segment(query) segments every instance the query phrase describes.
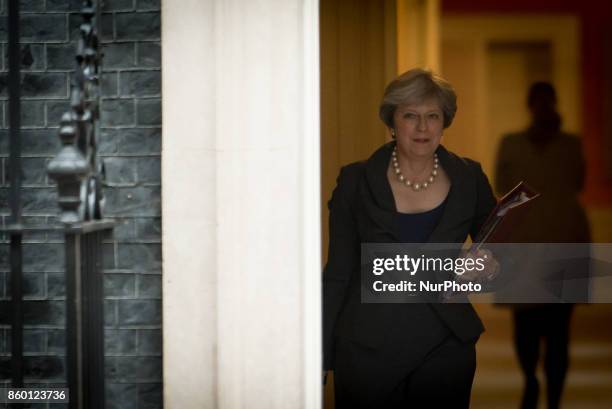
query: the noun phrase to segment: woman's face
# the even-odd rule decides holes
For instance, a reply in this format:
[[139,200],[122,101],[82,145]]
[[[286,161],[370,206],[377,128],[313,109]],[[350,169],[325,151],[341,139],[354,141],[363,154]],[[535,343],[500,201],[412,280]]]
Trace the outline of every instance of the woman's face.
[[394,128],[398,149],[406,155],[418,157],[431,157],[440,143],[443,132],[443,128],[444,122],[443,113],[438,103],[434,98],[418,104],[402,104],[397,107],[394,114]]

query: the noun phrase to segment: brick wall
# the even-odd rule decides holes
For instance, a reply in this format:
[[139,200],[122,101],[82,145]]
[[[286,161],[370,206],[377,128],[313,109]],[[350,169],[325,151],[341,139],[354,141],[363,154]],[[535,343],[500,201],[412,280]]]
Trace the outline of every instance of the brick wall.
[[[104,244],[107,408],[160,408],[162,404],[161,317],[161,239],[160,178],[161,131],[160,0],[104,0],[101,26],[104,57],[102,84],[102,133],[99,150],[107,170],[106,215],[117,221],[113,236],[108,236]],[[79,25],[81,0],[21,0],[22,74],[23,206],[24,222],[32,224],[53,223],[58,212],[56,189],[46,175],[46,164],[59,150],[58,128],[60,117],[68,108],[68,89]],[[24,342],[26,381],[32,385],[51,385],[65,382],[63,243],[58,234],[37,234],[25,236],[24,255],[25,323]],[[7,43],[6,0],[0,0],[0,217],[4,226],[8,221],[7,189],[8,111],[6,79],[7,61]],[[7,237],[0,238],[0,380],[10,378],[10,311],[8,307],[10,292]]]

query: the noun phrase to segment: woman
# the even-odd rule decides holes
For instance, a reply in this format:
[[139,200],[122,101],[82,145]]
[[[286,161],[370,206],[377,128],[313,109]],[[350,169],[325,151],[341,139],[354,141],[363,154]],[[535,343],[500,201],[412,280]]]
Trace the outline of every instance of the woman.
[[367,161],[350,164],[342,168],[330,203],[330,238],[328,258],[323,277],[324,319],[324,370],[334,370],[336,408],[392,408],[423,407],[468,408],[475,367],[475,343],[484,327],[470,304],[365,304],[360,302],[360,243],[392,243],[413,242],[464,243],[468,234],[474,237],[496,203],[490,184],[477,162],[459,157],[440,146],[443,130],[451,125],[456,109],[456,96],[450,84],[427,70],[415,69],[403,74],[390,83],[385,90],[379,113],[394,141],[379,148]]

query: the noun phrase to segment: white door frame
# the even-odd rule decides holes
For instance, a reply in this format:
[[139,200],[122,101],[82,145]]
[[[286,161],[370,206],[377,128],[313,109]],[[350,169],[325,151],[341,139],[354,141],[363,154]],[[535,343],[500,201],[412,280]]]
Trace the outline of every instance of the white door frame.
[[320,211],[318,4],[317,0],[185,0],[162,2],[162,92],[163,140],[162,151],[163,273],[163,327],[164,407],[168,409],[237,408],[321,408]]

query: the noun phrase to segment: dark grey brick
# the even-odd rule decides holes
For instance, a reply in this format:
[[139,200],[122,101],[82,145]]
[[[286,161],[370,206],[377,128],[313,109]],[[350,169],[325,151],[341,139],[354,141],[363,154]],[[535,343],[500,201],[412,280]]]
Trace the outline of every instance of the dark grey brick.
[[160,38],[160,12],[147,12],[145,13],[119,13],[115,15],[116,23],[116,35],[117,39],[134,40],[151,40]]
[[64,360],[62,357],[54,356],[24,356],[23,360],[24,368],[24,377],[32,379],[41,379],[58,378],[64,376],[65,371],[64,366]]
[[65,273],[47,273],[47,295],[49,298],[64,297],[66,296],[65,287],[66,283],[65,282]]
[[138,384],[120,383],[112,383],[107,381],[105,384],[106,409],[138,409]]
[[138,331],[138,353],[142,355],[162,355],[162,333],[160,329],[143,329]]
[[102,80],[100,90],[103,97],[118,97],[118,73],[104,73],[102,76]]
[[[46,224],[46,218],[43,216],[24,216],[22,219],[22,223],[26,226],[38,226]],[[29,232],[24,235],[24,243],[34,240],[45,240],[45,232]]]
[[44,353],[45,349],[45,336],[46,330],[42,329],[29,328],[23,330],[23,352],[28,353]]
[[66,333],[64,329],[48,329],[47,332],[47,352],[49,353],[66,354],[66,341],[65,337]]
[[22,97],[67,97],[68,93],[67,83],[67,74],[63,73],[24,73],[22,76]]
[[51,70],[74,70],[76,63],[76,49],[74,43],[70,43],[66,44],[47,44],[47,68]]
[[116,326],[118,322],[117,317],[117,300],[104,300],[104,320],[105,326]]
[[136,8],[139,10],[159,10],[161,6],[161,0],[136,0]]
[[114,13],[103,13],[101,19],[100,28],[101,32],[100,33],[101,40],[105,41],[109,41],[115,39],[114,20]]
[[136,330],[118,329],[105,329],[105,355],[114,354],[136,354]]
[[107,379],[111,380],[134,381],[157,381],[161,380],[162,370],[162,364],[161,357],[108,357],[106,361],[105,373]]
[[[46,180],[47,171],[46,168],[46,158],[22,158],[23,179],[22,181],[24,185],[44,185]],[[10,173],[7,168],[7,176]]]
[[[44,46],[41,44],[21,44],[21,70],[44,70],[45,66],[44,53]],[[8,47],[4,45],[3,49],[3,53],[4,59],[7,63],[7,70],[8,68]]]
[[19,7],[21,12],[39,12],[44,11],[45,7],[45,0],[20,0],[19,3]]
[[[11,380],[12,378],[11,363],[11,358],[8,356],[0,356],[0,379],[6,379]],[[137,404],[137,393],[136,395],[136,406]]]
[[[6,72],[2,73],[0,73],[0,98],[7,98],[8,96],[8,80]],[[6,113],[7,117],[7,122],[6,120],[7,127],[8,125],[8,108]]]
[[161,67],[161,47],[159,42],[145,42],[137,44],[137,65],[144,67]]
[[44,285],[44,278],[45,278],[43,273],[23,273],[23,293],[24,297],[31,298],[42,298],[45,296]]
[[120,93],[124,96],[158,96],[161,91],[161,75],[159,71],[127,71],[120,74]]
[[[68,100],[59,100],[55,101],[46,101],[47,111],[47,116],[46,121],[47,126],[59,127],[62,115],[70,109],[70,104]],[[53,134],[57,135],[56,131],[52,131]]]
[[101,126],[134,125],[134,101],[130,99],[126,100],[110,99],[106,99],[102,101],[101,112]]
[[34,14],[32,15],[21,15],[20,20],[21,25],[20,27],[21,41],[66,41],[66,20],[64,15],[60,14]]
[[126,240],[132,240],[137,237],[136,232],[134,219],[130,218],[115,218],[115,227],[113,233],[113,238],[119,241]]
[[139,238],[148,240],[155,239],[161,239],[161,234],[162,230],[160,218],[138,218],[134,220],[136,230],[136,234]]
[[105,196],[107,201],[106,206],[106,214],[110,216],[160,216],[160,191],[159,187],[151,186],[137,186],[135,187],[115,187],[105,189]]
[[137,281],[138,283],[138,294],[140,297],[153,298],[161,298],[162,292],[162,288],[161,275],[157,274],[140,274]]
[[65,302],[59,300],[47,301],[32,300],[28,301],[24,301],[24,324],[33,325],[56,325],[61,326],[65,324]]
[[0,300],[0,325],[11,325],[12,319],[11,309],[12,307],[11,301],[4,300]]
[[[101,40],[112,40],[114,36],[113,33],[113,13],[103,13],[100,23],[100,34]],[[70,40],[75,40],[81,37],[80,27],[84,22],[83,18],[80,13],[71,13],[69,16],[69,36]]]
[[[63,233],[60,231],[50,231],[48,232],[47,233],[47,239],[50,241],[54,241],[63,243],[64,239]],[[59,208],[55,216],[47,216],[47,223],[50,225],[58,226],[62,224],[59,221]]]
[[161,325],[161,300],[157,300],[153,299],[149,300],[143,299],[144,300],[137,299],[139,300],[116,300],[118,304],[118,320],[119,325]]
[[56,131],[43,129],[21,129],[22,147],[22,153],[28,155],[43,155],[54,156],[60,151],[61,143]]
[[64,248],[62,243],[25,243],[23,246],[23,267],[25,271],[32,271],[36,272],[41,271],[61,271],[64,267]]
[[162,409],[163,405],[163,394],[162,396],[163,389],[161,383],[149,383],[147,384],[140,384],[139,386],[138,401],[139,399],[138,406],[139,409]]
[[134,6],[134,0],[104,0],[102,4],[102,11],[120,11],[133,10]]
[[132,274],[116,274],[106,273],[104,276],[104,291],[105,297],[133,297],[135,294],[135,276]]
[[108,70],[120,68],[132,68],[136,66],[135,59],[135,42],[127,42],[125,43],[117,43],[103,44],[104,59],[103,64],[104,70]]
[[[9,246],[7,245],[4,245],[0,246],[0,267],[4,270],[8,270],[9,262]],[[1,189],[2,192],[6,192],[9,190],[7,189]],[[6,290],[8,294],[9,288],[7,286]],[[5,208],[9,206],[4,206]]]
[[109,243],[103,243],[102,247],[103,251],[103,268],[106,269],[111,269],[115,268],[114,245],[115,244]]
[[136,0],[136,5],[137,9],[142,10],[159,10],[161,5],[161,0]]
[[155,99],[149,99],[145,100],[139,100],[137,104],[137,121],[139,125],[161,125],[162,120],[161,109],[161,100]]
[[59,208],[57,198],[57,189],[53,187],[45,188],[30,187],[22,189],[22,198],[23,210],[24,212],[39,213],[55,213],[59,212]]
[[111,157],[103,158],[106,174],[106,183],[135,183],[136,179],[136,171],[137,161],[133,158]]
[[142,157],[136,159],[136,165],[137,177],[139,182],[150,183],[161,183],[161,157]]
[[47,11],[74,11],[74,12],[82,10],[83,0],[46,0],[46,7]]
[[156,243],[139,244],[135,243],[120,243],[118,247],[118,267],[122,269],[134,269],[140,271],[161,270],[161,245]]
[[44,101],[23,100],[21,103],[21,126],[26,127],[41,127],[45,125],[45,105]]
[[[99,152],[106,155],[111,154],[152,154],[161,153],[161,128],[133,128],[131,129],[102,129],[99,147]],[[0,137],[0,142],[3,140]]]

